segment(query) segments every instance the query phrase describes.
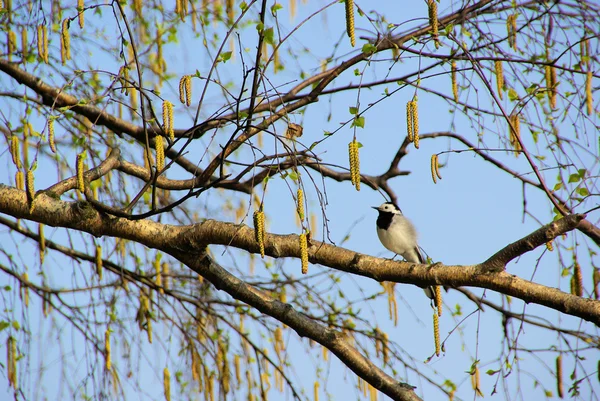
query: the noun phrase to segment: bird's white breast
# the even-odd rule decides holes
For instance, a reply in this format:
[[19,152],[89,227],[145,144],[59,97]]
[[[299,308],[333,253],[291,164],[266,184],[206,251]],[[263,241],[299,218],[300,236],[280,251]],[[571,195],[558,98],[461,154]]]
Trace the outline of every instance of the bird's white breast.
[[377,228],[377,234],[382,244],[389,250],[397,254],[401,255],[408,260],[407,254],[413,254],[416,247],[417,249],[417,235],[413,225],[404,216],[396,215],[391,224],[387,230]]

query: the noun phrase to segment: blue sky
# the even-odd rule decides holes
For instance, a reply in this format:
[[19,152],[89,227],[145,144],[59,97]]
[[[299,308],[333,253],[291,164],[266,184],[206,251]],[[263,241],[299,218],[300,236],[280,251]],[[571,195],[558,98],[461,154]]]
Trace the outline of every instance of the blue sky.
[[[404,213],[415,223],[420,235],[420,245],[435,262],[466,265],[482,262],[501,248],[539,228],[540,224],[529,216],[523,217],[523,195],[521,182],[489,164],[471,152],[442,154],[442,179],[436,185],[431,180],[430,155],[449,150],[465,150],[464,146],[444,138],[422,140],[418,151],[411,145],[399,168],[411,172],[390,182]],[[387,302],[382,298],[364,305],[365,319],[377,322],[400,347],[400,354],[416,368],[436,378],[446,377],[458,385],[457,399],[475,399],[467,372],[475,359],[481,360],[482,390],[488,398],[498,377],[482,373],[502,367],[497,358],[504,346],[500,315],[487,308],[484,313],[476,312],[460,322],[476,308],[455,290],[444,295],[446,310],[440,321],[442,339],[451,331],[442,356],[422,365],[434,350],[430,303],[417,286],[396,285],[400,324],[395,328],[387,316]],[[83,344],[81,336],[61,319],[40,319],[40,303],[33,299],[29,312],[22,315],[20,309],[5,313],[3,319],[25,321],[34,339],[39,332],[48,335],[48,346],[37,342],[27,351],[32,387],[35,383],[38,355],[44,354],[46,368],[41,386],[50,398],[61,393],[59,351],[65,351],[72,386],[97,392],[93,384],[84,382],[85,373],[97,363],[84,355],[91,349]],[[320,191],[326,191],[329,239],[350,249],[375,256],[392,257],[378,241],[375,230],[376,212],[370,208],[387,200],[364,185],[359,193],[347,182],[321,181],[315,172],[309,171]],[[353,138],[349,109],[360,103],[360,111],[380,99],[386,87],[393,92],[399,85],[392,83],[381,87],[352,91],[321,98],[319,102],[289,117],[292,122],[304,125],[304,135],[299,141],[306,146],[322,139],[325,131],[336,132],[313,149],[325,162],[348,168],[347,145]],[[281,48],[285,69],[274,76],[269,69],[270,84],[284,91],[296,83],[301,69],[308,75],[319,73],[322,59],[332,56],[340,61],[359,51],[365,41],[357,38],[357,46],[352,50],[345,35],[343,4],[333,4],[328,11],[308,21],[288,44],[301,54],[297,61],[285,61],[286,47]],[[562,351],[581,346],[569,337],[569,344],[548,331],[526,325],[509,357],[515,369],[506,380],[507,389],[498,384],[499,397],[511,399],[542,399],[544,388],[556,393],[553,375],[555,352],[547,351],[533,356],[523,349],[555,346]],[[366,111],[364,129],[356,129],[356,138],[364,145],[360,150],[361,172],[374,175],[383,173],[406,135],[405,106],[416,91],[408,86]],[[310,393],[316,376],[320,377],[322,394],[329,393],[334,398],[358,398],[355,375],[333,358],[323,364],[319,345],[305,352],[306,341],[288,329],[285,334],[294,378]],[[148,391],[140,394],[134,385],[124,384],[128,399],[162,399],[162,368],[167,364],[173,372],[187,369],[178,355],[179,343],[171,327],[156,325],[156,337],[166,342],[148,347],[133,321],[129,334],[141,338],[140,348],[133,347],[133,370],[139,369],[139,385]],[[482,146],[505,149],[506,122],[480,116],[486,132],[479,132],[451,103],[418,89],[420,132],[425,133],[453,131]],[[165,49],[169,72],[175,78],[162,88],[161,96],[176,104],[175,127],[189,127],[195,113],[179,105],[177,91],[178,77],[198,71],[205,78],[211,61],[202,50],[201,40],[182,28],[177,45]],[[270,233],[299,233],[292,194],[297,188],[293,180],[275,177],[269,181],[264,201]],[[562,277],[557,255],[541,247],[508,264],[507,270],[517,276],[568,291],[569,277]],[[249,203],[250,196],[213,191],[185,204],[202,218],[209,216],[238,223],[227,202],[236,207],[240,202]],[[428,10],[424,3],[399,5],[391,1],[377,2],[377,11],[391,22],[409,21],[398,28],[397,33],[422,24]],[[359,64],[365,82],[404,75],[414,69],[419,58],[407,55],[391,67],[386,53],[367,66]],[[51,266],[54,285],[84,285],[90,264],[70,265],[52,251],[44,268]],[[535,305],[524,306],[520,300],[512,300],[511,310],[517,313],[531,312],[567,328],[598,333],[593,326]],[[379,282],[333,272],[348,299],[356,299],[381,289]],[[588,351],[578,365],[578,377],[591,375],[590,384],[581,386],[581,399],[598,399],[597,384],[594,377],[598,353]],[[537,189],[527,188],[527,209],[544,225],[553,219],[547,198]],[[487,108],[492,103],[477,77],[468,72],[460,98]],[[313,1],[298,5],[298,15],[291,22],[284,3],[279,18],[282,35],[289,33],[291,27],[327,4]],[[444,395],[397,362],[397,378],[418,387],[418,394],[427,399],[439,399]],[[246,253],[214,246],[211,251],[224,266],[242,270],[249,263]],[[308,212],[318,215],[317,240],[323,236],[320,202],[307,172],[301,173],[308,202]],[[271,265],[267,270],[257,263],[257,280],[278,268],[297,277],[301,274],[299,260],[274,261],[266,259]],[[219,67],[219,78],[223,83],[241,76],[242,65],[236,46],[232,59]],[[228,131],[202,138],[189,152],[200,156],[207,145],[213,153],[228,139]],[[99,50],[77,62],[98,69],[118,71],[115,62]],[[106,25],[106,43],[117,43],[112,17],[105,9],[102,17],[86,14],[88,26]],[[95,244],[88,236],[68,238],[65,230],[47,228],[46,236],[67,245],[69,240],[90,250]],[[200,115],[204,119],[222,106],[223,93],[212,84]],[[46,158],[35,176],[40,189],[57,180],[56,167]],[[509,152],[495,152],[491,155],[523,174],[532,174],[527,164]],[[449,74],[432,77],[424,75],[422,85],[451,95]],[[246,62],[253,60],[254,28],[249,26],[241,36]],[[590,258],[583,246],[578,254],[587,286],[591,275],[591,262],[598,264],[597,256]],[[580,163],[597,169],[598,147],[593,139]],[[374,37],[372,26],[357,14],[357,36]],[[33,271],[40,271],[36,253],[26,253],[21,261]],[[334,81],[333,88],[357,81],[352,69]],[[562,244],[566,247],[587,241],[579,233],[570,233]],[[115,365],[123,377],[131,366],[116,356]],[[264,134],[264,152],[273,151],[276,142]],[[269,399],[290,399],[289,393],[272,390]],[[565,356],[565,378],[572,371],[575,361]],[[154,252],[146,255],[140,252],[141,263],[149,268]],[[487,290],[486,298],[497,303],[508,302]],[[194,100],[198,100],[202,81],[194,79]],[[556,170],[545,172],[550,187],[554,186]],[[4,292],[5,304],[18,303],[13,294]],[[0,230],[0,242],[11,241],[8,230]],[[454,318],[448,312],[459,304],[463,314]],[[255,340],[269,349],[271,342],[257,334]],[[188,178],[175,169],[167,174],[170,178]],[[249,151],[243,147],[236,156],[248,161]],[[310,272],[329,272],[329,268],[311,266]],[[0,159],[7,166],[11,166],[8,151]],[[15,107],[8,115],[13,122],[19,113]],[[135,306],[131,305],[119,314],[135,313]],[[440,3],[440,13],[449,11],[449,4]],[[10,169],[3,182],[11,182],[14,172]],[[0,84],[13,85],[6,76],[1,76]],[[508,111],[515,105],[505,98],[503,103]],[[1,275],[0,285],[15,285]],[[281,135],[286,125],[277,123],[276,132]],[[15,247],[32,246],[30,241],[15,243]],[[526,143],[534,149],[538,146],[527,136]],[[566,131],[573,129],[565,122],[559,126]],[[35,124],[43,127],[44,120],[36,117]],[[74,159],[76,154],[66,150],[65,156]],[[112,241],[100,240],[108,250]],[[597,211],[591,215],[591,221],[598,221]],[[123,344],[118,342],[114,348],[122,352]],[[325,284],[314,278],[316,288]],[[370,4],[357,3],[369,11]],[[448,64],[435,72],[449,70]],[[524,85],[515,89],[524,94]],[[0,388],[7,386],[2,376]],[[303,45],[310,53],[300,52]],[[565,259],[571,254],[563,249]],[[512,320],[515,331],[520,326]],[[517,364],[512,358],[523,358]]]

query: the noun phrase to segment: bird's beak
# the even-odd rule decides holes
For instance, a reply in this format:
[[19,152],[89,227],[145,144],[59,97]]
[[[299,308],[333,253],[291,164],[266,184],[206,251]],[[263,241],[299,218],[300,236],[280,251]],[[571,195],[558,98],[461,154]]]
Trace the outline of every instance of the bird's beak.
[[379,207],[371,207],[374,209],[379,211]]

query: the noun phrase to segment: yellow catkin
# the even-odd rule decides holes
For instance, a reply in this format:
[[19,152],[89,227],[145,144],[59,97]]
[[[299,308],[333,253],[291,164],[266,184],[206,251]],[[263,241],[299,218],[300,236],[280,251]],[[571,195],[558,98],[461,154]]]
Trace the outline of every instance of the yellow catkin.
[[406,111],[407,131],[407,137],[410,142],[413,142],[413,137],[414,139],[413,132],[413,127],[412,120],[413,116],[412,109],[412,101],[408,101],[406,105]]
[[515,151],[515,155],[518,155],[518,152],[522,149],[519,141],[520,135],[520,118],[519,114],[514,114],[509,117],[509,139],[510,143]]
[[7,33],[7,57],[9,61],[11,61],[12,55],[12,54],[16,52],[17,48],[17,40],[15,32],[9,29]]
[[553,241],[551,240],[546,243],[546,248],[547,246],[548,251],[553,251],[554,247],[553,246]]
[[49,64],[49,60],[48,41],[48,37],[47,28],[45,25],[41,25],[42,42],[43,56],[43,61],[47,64]]
[[302,274],[307,274],[308,272],[308,250],[307,237],[306,233],[302,233],[299,237],[300,255],[301,258]]
[[557,392],[559,397],[562,398],[564,397],[563,376],[562,363],[562,356],[563,355],[559,354],[556,359],[556,376]]
[[38,225],[39,245],[39,249],[40,263],[43,264],[46,248],[45,236],[44,231],[44,227],[43,223]]
[[48,121],[47,125],[48,129],[48,141],[50,148],[53,153],[57,152],[55,141],[54,121],[56,121],[52,118],[51,117]]
[[587,114],[588,116],[592,115],[593,111],[593,105],[592,84],[592,71],[588,71],[586,75],[586,81],[585,88],[586,98]]
[[263,259],[265,255],[265,216],[261,206],[258,210],[254,212],[253,217],[254,227],[255,239],[259,246],[260,254]]
[[22,191],[25,190],[25,184],[24,173],[21,171],[17,171],[15,175],[15,184],[17,189]]
[[105,332],[105,354],[106,352],[105,359],[105,367],[108,372],[112,369],[111,346],[110,341],[110,331],[108,328]]
[[170,389],[171,381],[171,376],[168,367],[165,367],[163,373],[163,381],[164,393],[166,401],[171,401],[171,387]]
[[471,374],[471,381],[472,387],[476,394],[476,396],[483,397],[483,394],[480,387],[480,369],[479,371],[478,365],[475,365],[473,372]]
[[433,316],[433,326],[434,334],[435,350],[436,356],[439,356],[441,351],[440,339],[439,326],[439,320],[438,313],[434,311]]
[[356,190],[360,192],[360,184],[361,180],[360,173],[360,163],[358,146],[358,142],[354,138],[353,141],[349,143],[349,159],[351,178],[352,185],[355,186]]
[[300,220],[304,220],[305,216],[304,203],[304,196],[303,191],[300,187],[297,191],[297,212],[300,219]]
[[183,75],[180,80],[179,83],[179,99],[181,103],[185,104],[185,83],[187,75]]
[[18,169],[22,169],[22,164],[20,154],[20,143],[18,138],[15,134],[11,136],[10,150],[13,162]]
[[174,139],[174,127],[173,110],[173,106],[171,102],[165,100],[163,103],[163,120],[164,130],[171,140],[172,142]]
[[165,164],[164,141],[162,136],[158,134],[155,138],[156,161],[156,166],[158,171],[162,171],[164,169],[165,165]]
[[314,401],[319,401],[319,389],[320,385],[318,381],[316,381],[314,382],[313,391],[313,397]]
[[442,314],[443,309],[442,302],[442,295],[441,286],[437,285],[433,286],[435,298],[435,305],[437,309],[438,315],[439,316],[443,315]]
[[432,35],[436,48],[439,48],[439,28],[438,13],[437,0],[429,0],[428,3],[429,21],[432,28]]
[[504,78],[502,61],[496,59],[495,63],[495,67],[496,83],[498,95],[501,100],[503,99]]
[[163,262],[161,266],[162,271],[161,271],[163,278],[163,285],[164,289],[169,289],[170,287],[170,276],[169,278],[170,272],[170,268],[168,263],[167,262]]
[[581,268],[579,263],[575,261],[574,266],[573,278],[575,283],[575,291],[574,295],[581,297],[583,296],[583,278]]
[[413,143],[416,149],[420,148],[419,147],[419,125],[418,110],[418,106],[417,97],[415,96],[411,103],[412,103],[411,110],[410,109],[412,117],[411,119],[412,127]]
[[21,28],[21,50],[24,61],[28,57],[29,53],[28,36],[28,32],[26,27]]
[[234,0],[226,0],[226,11],[228,23],[229,25],[233,25],[233,24],[235,20],[235,5]]
[[69,30],[70,20],[67,18],[62,21],[61,40],[61,50],[62,64],[64,65],[66,61],[71,59],[70,42],[70,37]]
[[436,173],[436,172],[438,169],[438,155],[436,154],[432,154],[431,159],[431,173],[434,184],[438,182],[437,181],[438,176]]
[[79,153],[76,158],[76,168],[77,184],[77,188],[81,194],[85,192],[84,167],[84,160],[86,156],[86,151],[82,151],[84,152]]
[[347,33],[350,39],[351,45],[353,48],[355,45],[355,37],[354,14],[354,0],[345,0],[346,29]]
[[458,102],[458,94],[457,73],[457,65],[455,61],[452,61],[451,66],[451,77],[452,89],[453,95],[455,102]]
[[28,202],[31,204],[33,201],[35,194],[34,179],[34,175],[32,169],[28,169],[26,175],[26,179],[25,181],[27,194]]
[[103,274],[103,267],[102,250],[102,246],[100,245],[96,245],[95,256],[96,273],[97,273],[99,280],[102,280]]
[[158,288],[159,286],[159,292],[160,294],[164,294],[162,279],[161,262],[162,254],[157,252],[154,260],[153,265],[155,272],[156,277],[155,278],[155,283]]
[[600,290],[599,286],[600,282],[600,269],[594,267],[593,272],[593,278],[592,276],[594,298],[598,300],[599,298],[600,300]]
[[235,356],[234,354],[234,366],[236,381],[239,384],[237,385],[241,384],[241,360],[240,355],[236,354]]
[[518,50],[517,41],[516,42],[517,25],[517,21],[516,23],[517,15],[515,14],[511,14],[513,15],[508,16],[506,23],[509,47],[513,48],[514,51]]
[[84,0],[78,0],[77,3],[78,18],[78,22],[80,29],[83,29],[85,24],[84,14],[83,9],[84,11]]
[[[27,285],[23,285],[25,286],[22,286],[22,297],[25,307],[27,308],[29,304],[29,290]],[[28,272],[25,272],[22,277],[24,282],[29,282]]]
[[382,355],[384,364],[388,364],[389,362],[389,337],[387,333],[383,333],[382,344]]
[[550,68],[551,84],[551,88],[552,88],[550,92],[551,96],[550,101],[550,106],[553,110],[554,109],[556,108],[557,90],[558,83],[557,78],[557,71],[555,66],[551,66]]
[[15,337],[9,336],[7,340],[7,374],[10,387],[17,388],[17,367],[16,363],[17,359],[17,349]]

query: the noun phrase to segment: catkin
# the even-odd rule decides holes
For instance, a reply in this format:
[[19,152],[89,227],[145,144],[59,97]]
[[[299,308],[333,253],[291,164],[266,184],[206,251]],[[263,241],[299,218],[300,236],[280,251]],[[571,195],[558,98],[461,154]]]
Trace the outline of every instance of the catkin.
[[30,208],[33,202],[35,193],[34,184],[34,177],[32,169],[28,169],[26,175],[26,180],[25,180],[27,195],[28,201],[30,204]]
[[501,100],[503,99],[504,78],[502,61],[496,59],[495,64],[495,70],[497,89],[498,95]]
[[347,34],[350,38],[351,46],[354,47],[355,45],[355,37],[354,14],[354,0],[345,0],[345,4],[346,26]]
[[308,250],[307,237],[306,233],[302,233],[299,237],[300,255],[301,258],[302,274],[307,274],[308,272]]
[[259,246],[261,257],[264,258],[265,254],[265,218],[262,206],[258,209],[260,210],[255,211],[253,215],[254,227],[255,239]]
[[592,276],[593,282],[593,289],[594,297],[596,300],[600,299],[600,290],[599,286],[600,280],[600,269],[594,267],[593,272],[593,278]]
[[574,295],[581,297],[583,296],[583,280],[581,268],[579,263],[575,261],[574,266],[573,278],[574,280]]
[[40,264],[43,264],[46,248],[45,238],[44,229],[44,225],[39,223],[38,227],[39,243],[39,248]]
[[550,70],[551,81],[550,102],[550,106],[553,110],[554,109],[556,108],[557,98],[557,87],[558,83],[557,78],[557,74],[556,67],[551,65]]
[[442,179],[442,177],[439,171],[439,162],[438,155],[434,153],[431,157],[431,169],[432,179],[434,183],[437,183],[437,179]]
[[8,33],[7,34],[7,57],[9,61],[11,61],[13,52],[16,52],[17,45],[17,41],[15,32],[9,29]]
[[155,138],[156,161],[156,166],[158,171],[162,171],[164,169],[165,165],[165,164],[164,141],[162,136],[158,134]]
[[189,75],[185,75],[180,79],[179,86],[179,94],[180,102],[189,106],[191,105],[191,78]]
[[481,392],[480,385],[480,371],[477,364],[476,366],[475,364],[474,370],[471,374],[471,381],[472,387],[475,392],[477,397],[478,396],[483,397],[483,393]]
[[457,65],[455,61],[452,61],[451,66],[451,75],[452,89],[453,95],[455,102],[458,102],[458,94],[457,73]]
[[69,30],[70,20],[67,18],[62,21],[61,40],[61,54],[62,64],[65,65],[66,61],[71,59],[70,42],[70,37]]
[[103,264],[102,253],[102,249],[101,245],[96,245],[95,258],[96,270],[99,280],[102,280],[103,274]]
[[105,359],[106,357],[105,363],[105,367],[107,371],[110,371],[112,367],[111,349],[110,338],[110,331],[108,328],[105,332],[105,350],[106,354]]
[[556,376],[557,392],[559,397],[562,398],[564,397],[563,379],[562,360],[562,354],[559,354],[556,359]]
[[428,3],[429,21],[432,28],[432,34],[436,48],[439,48],[439,30],[438,11],[437,4],[436,0],[429,0]]
[[[28,285],[24,285],[22,289],[23,292],[22,297],[25,307],[27,308],[29,304],[29,290]],[[24,282],[29,282],[28,272],[25,272],[22,277]]]
[[171,102],[165,100],[163,103],[163,120],[164,130],[171,140],[172,142],[174,139],[174,129],[173,110],[173,106]]
[[82,28],[83,30],[85,22],[84,15],[83,9],[84,11],[84,0],[78,0],[77,3],[78,19],[78,23],[81,30]]
[[547,242],[546,245],[548,251],[553,251],[554,247],[553,246],[553,241],[551,240]]
[[16,135],[12,135],[11,138],[10,150],[13,162],[17,168],[17,169],[21,169],[22,168],[22,164],[20,156],[20,143],[18,138]]
[[506,23],[507,29],[507,33],[509,45],[509,47],[513,48],[514,51],[518,50],[516,39],[517,27],[516,19],[517,17],[516,13],[508,16]]
[[171,382],[170,384],[171,376],[168,367],[165,367],[163,374],[163,379],[164,393],[166,401],[171,401],[171,387],[170,389]]
[[23,58],[23,60],[26,60],[29,54],[28,37],[28,32],[26,27],[21,28],[21,50]]
[[53,153],[57,152],[55,141],[54,120],[54,118],[50,118],[48,121],[47,125],[48,129],[48,140],[50,148]]
[[414,137],[413,132],[413,127],[412,120],[413,116],[412,109],[412,101],[409,101],[406,105],[406,111],[407,131],[407,137],[410,142],[413,142]]
[[435,303],[435,307],[437,308],[438,316],[440,316],[441,317],[443,309],[442,302],[442,295],[441,286],[437,285],[433,286],[434,293],[435,299],[434,297]]
[[319,401],[319,389],[320,385],[318,381],[316,381],[314,382],[313,391],[313,397],[314,401]]
[[84,152],[79,153],[76,158],[76,168],[77,184],[77,188],[81,194],[85,192],[84,167],[84,160],[86,156],[86,151],[82,151]]
[[411,110],[412,117],[411,120],[412,125],[413,143],[416,149],[420,148],[419,147],[419,127],[418,108],[417,97],[415,96],[411,103],[412,103]]
[[15,337],[9,336],[7,340],[7,374],[10,387],[17,388],[17,367],[16,363],[17,359],[17,349]]
[[438,313],[434,311],[433,316],[433,326],[434,334],[435,350],[436,356],[439,356],[441,352],[440,340],[439,325],[439,320]]
[[297,212],[300,219],[300,220],[304,220],[305,215],[304,204],[304,198],[303,191],[300,187],[297,191]]
[[156,277],[155,278],[155,283],[156,285],[159,289],[158,290],[160,294],[164,294],[164,290],[162,282],[162,278],[161,263],[162,254],[157,252],[154,261],[153,265],[155,272]]
[[361,180],[360,173],[360,164],[358,147],[358,143],[355,138],[349,144],[349,158],[351,181],[353,186],[355,186],[356,190],[360,192],[360,184]]
[[25,190],[25,184],[24,173],[20,170],[16,172],[15,177],[15,184],[17,189],[22,191]]
[[387,333],[383,333],[383,337],[381,342],[382,344],[382,354],[384,365],[387,365],[389,362],[389,337]]
[[588,116],[592,115],[593,111],[593,106],[592,85],[592,71],[588,71],[586,75],[586,82],[585,86],[586,98],[587,114]]
[[520,135],[520,119],[519,114],[514,114],[509,117],[509,140],[512,146],[515,150],[515,154],[518,155],[518,152],[522,149],[519,141]]

